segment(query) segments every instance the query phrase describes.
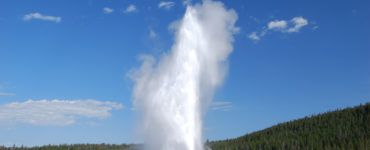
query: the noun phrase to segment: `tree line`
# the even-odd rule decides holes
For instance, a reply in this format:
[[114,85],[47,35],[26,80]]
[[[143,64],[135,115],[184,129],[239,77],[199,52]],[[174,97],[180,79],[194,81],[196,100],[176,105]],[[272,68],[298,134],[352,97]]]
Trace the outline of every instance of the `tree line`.
[[360,105],[352,108],[348,108],[311,116],[300,119],[278,124],[269,128],[233,139],[229,139],[220,141],[207,142],[207,145],[214,150],[370,150],[370,103],[366,103],[365,105]]

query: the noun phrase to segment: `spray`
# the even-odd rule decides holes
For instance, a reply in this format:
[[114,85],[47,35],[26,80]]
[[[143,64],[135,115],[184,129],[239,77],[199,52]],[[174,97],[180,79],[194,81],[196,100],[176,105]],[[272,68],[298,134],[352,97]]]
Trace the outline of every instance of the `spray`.
[[142,133],[146,149],[165,150],[204,150],[202,138],[202,118],[206,109],[212,98],[215,88],[221,85],[227,70],[227,57],[232,52],[233,34],[239,30],[233,25],[237,19],[237,15],[234,10],[226,10],[221,2],[215,2],[208,0],[204,0],[202,4],[197,4],[193,6],[187,6],[186,12],[184,16],[177,26],[175,36],[175,43],[170,51],[162,56],[160,60],[156,61],[152,56],[144,55],[139,57],[143,62],[141,67],[131,72],[130,76],[134,82],[133,97],[133,103],[140,116],[139,121],[139,129]]

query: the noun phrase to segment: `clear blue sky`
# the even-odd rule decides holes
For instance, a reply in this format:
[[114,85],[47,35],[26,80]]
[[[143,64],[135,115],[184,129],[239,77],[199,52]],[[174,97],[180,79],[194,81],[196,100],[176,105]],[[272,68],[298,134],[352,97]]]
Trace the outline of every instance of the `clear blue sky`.
[[[32,145],[74,143],[128,143],[141,141],[135,135],[135,113],[132,109],[131,97],[132,83],[126,75],[131,69],[139,66],[138,55],[147,53],[158,57],[170,49],[174,36],[168,25],[184,16],[185,7],[182,0],[167,1],[159,8],[160,0],[80,0],[52,1],[2,0],[0,4],[0,145]],[[335,109],[358,105],[370,101],[370,0],[335,0],[327,1],[317,0],[307,1],[285,0],[281,1],[251,0],[224,0],[225,7],[235,9],[239,17],[236,25],[241,29],[235,36],[234,51],[229,58],[229,72],[223,86],[217,90],[214,100],[218,102],[211,106],[205,118],[205,138],[213,140],[232,138],[265,128],[278,123]],[[37,117],[41,114],[47,114],[46,117]],[[80,108],[87,108],[84,112],[79,111]]]

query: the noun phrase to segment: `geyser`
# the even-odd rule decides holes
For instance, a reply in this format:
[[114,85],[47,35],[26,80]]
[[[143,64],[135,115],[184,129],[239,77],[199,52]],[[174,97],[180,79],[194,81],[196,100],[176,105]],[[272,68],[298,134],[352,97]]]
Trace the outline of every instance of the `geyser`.
[[233,25],[237,19],[237,15],[234,10],[226,10],[221,2],[215,2],[208,0],[204,0],[202,4],[197,4],[193,6],[187,6],[186,12],[182,20],[180,20],[175,33],[175,43],[170,51],[162,56],[158,62],[151,56],[140,56],[143,61],[141,68],[131,72],[130,76],[135,83],[133,91],[133,101],[135,109],[139,114],[139,131],[141,131],[145,144],[146,149],[157,150],[200,150],[204,149],[202,138],[202,118],[206,108],[211,101],[215,88],[221,84],[227,70],[227,57],[232,51],[233,34],[239,30]]

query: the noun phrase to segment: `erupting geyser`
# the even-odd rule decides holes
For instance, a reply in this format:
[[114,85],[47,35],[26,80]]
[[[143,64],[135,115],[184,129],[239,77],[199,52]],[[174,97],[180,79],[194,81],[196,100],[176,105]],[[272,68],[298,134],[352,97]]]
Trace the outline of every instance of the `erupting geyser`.
[[145,141],[145,145],[146,149],[157,150],[200,150],[204,149],[202,138],[202,119],[204,112],[212,98],[215,88],[221,84],[227,70],[227,57],[232,51],[233,34],[239,30],[233,26],[237,19],[237,15],[234,10],[226,10],[221,2],[215,2],[208,0],[204,0],[202,4],[198,4],[194,6],[187,6],[186,12],[184,16],[177,26],[175,43],[168,54],[164,54],[157,63],[152,56],[141,56],[143,63],[140,69],[133,71],[130,75],[135,83],[133,92],[134,104],[135,109],[139,112],[139,128]]

